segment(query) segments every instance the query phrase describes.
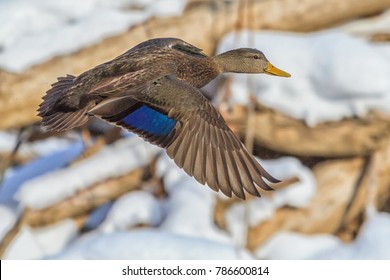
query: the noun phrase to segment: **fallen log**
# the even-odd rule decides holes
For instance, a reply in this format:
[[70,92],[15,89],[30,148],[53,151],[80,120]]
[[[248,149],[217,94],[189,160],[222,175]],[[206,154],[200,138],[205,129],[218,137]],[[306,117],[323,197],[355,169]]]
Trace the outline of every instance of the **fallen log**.
[[248,240],[247,247],[252,250],[259,246],[277,231],[293,231],[310,234],[324,233],[337,234],[347,225],[351,223],[360,215],[364,215],[367,203],[373,205],[379,210],[390,197],[390,141],[387,146],[379,150],[369,158],[357,158],[330,160],[324,161],[315,166],[313,170],[315,176],[317,180],[317,193],[307,207],[299,209],[287,208],[282,208],[278,210],[270,220],[248,229]]
[[339,222],[342,218],[345,205],[348,203],[348,199],[352,194],[363,164],[363,160],[359,158],[347,159],[331,161],[327,161],[320,164],[314,170],[318,185],[317,194],[312,200],[306,208],[295,209],[291,208],[281,208],[276,211],[271,219],[263,223],[248,229],[248,239],[247,246],[251,251],[264,242],[277,231],[295,231],[305,233],[334,233],[339,226]]
[[[302,121],[290,118],[270,109],[260,108],[254,112],[254,138],[255,146],[265,147],[278,152],[296,156],[315,157],[313,156],[330,158],[337,157],[364,156],[369,155],[388,144],[390,137],[390,121],[388,117],[373,113],[361,119],[355,118],[346,119],[338,122],[321,123],[314,127],[309,127]],[[227,121],[237,129],[237,133],[243,136],[246,130],[247,116],[247,108],[243,106],[234,106],[230,114],[225,114]]]
[[[68,218],[73,218],[81,225],[88,213],[97,207],[103,204],[116,199],[122,195],[141,186],[143,177],[145,173],[145,169],[138,169],[117,178],[112,178],[102,182],[100,182],[80,192],[73,196],[45,209],[26,209],[23,213],[18,221],[14,226],[14,228],[10,230],[0,242],[0,259],[9,245],[22,227],[25,225],[32,227],[42,227],[62,220]],[[83,217],[81,222],[79,217]]]
[[138,169],[118,178],[113,178],[97,184],[79,192],[79,193],[74,196],[62,201],[57,204],[47,208],[39,210],[30,209],[26,209],[22,218],[22,223],[33,227],[42,226],[53,223],[66,218],[76,217],[88,212],[101,205],[110,201],[112,201],[124,194],[140,186],[142,177],[144,173],[143,169]]

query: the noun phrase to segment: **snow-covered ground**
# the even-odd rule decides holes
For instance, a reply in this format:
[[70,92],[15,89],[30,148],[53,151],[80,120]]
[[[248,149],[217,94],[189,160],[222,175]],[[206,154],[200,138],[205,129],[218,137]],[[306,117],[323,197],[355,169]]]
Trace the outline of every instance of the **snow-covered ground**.
[[79,239],[60,254],[52,257],[56,259],[156,259],[173,260],[180,259],[253,259],[250,253],[244,249],[238,248],[231,244],[225,244],[202,238],[182,235],[151,229],[138,229],[133,231],[125,232],[121,231],[109,234],[92,234]]
[[[280,179],[297,175],[300,182],[276,192],[272,196],[252,200],[248,203],[237,203],[226,212],[227,231],[223,231],[216,226],[213,220],[213,211],[217,197],[224,198],[189,177],[172,162],[166,155],[162,154],[157,163],[157,175],[162,176],[169,197],[159,200],[146,190],[135,191],[123,196],[113,203],[104,205],[91,214],[89,223],[92,230],[89,234],[80,234],[74,222],[69,219],[46,227],[35,229],[23,227],[7,250],[5,258],[12,259],[28,258],[85,259],[208,259],[242,259],[255,258],[278,259],[359,258],[390,258],[388,236],[390,228],[390,214],[371,212],[357,239],[350,244],[344,244],[337,238],[331,235],[310,236],[294,233],[277,233],[263,246],[257,249],[254,255],[244,249],[248,227],[258,224],[267,219],[271,219],[276,208],[283,206],[304,207],[315,193],[315,182],[310,170],[303,166],[295,158],[283,158],[276,160],[262,162],[265,168]],[[21,209],[25,206],[36,207],[48,206],[70,195],[76,184],[90,184],[88,174],[95,174],[99,180],[127,172],[137,167],[136,163],[121,167],[126,158],[139,160],[145,164],[155,155],[157,149],[145,143],[139,138],[130,136],[104,149],[90,159],[79,164],[85,165],[82,169],[73,167],[52,171],[21,184],[20,190],[14,198],[18,203],[17,207],[12,209],[3,204],[0,208],[0,233],[2,237],[14,224]],[[14,177],[6,177],[5,183],[10,184],[18,178],[16,170]],[[107,167],[107,171],[94,173],[101,164]],[[143,225],[148,227],[140,230],[137,225]],[[43,157],[49,162],[53,159]],[[48,165],[42,165],[44,170]],[[79,178],[78,183],[73,178]]]
[[386,259],[390,259],[390,213],[379,213],[372,209],[369,209],[367,219],[363,225],[356,239],[349,243],[344,243],[336,237],[331,235],[310,235],[288,232],[280,232],[276,234],[265,244],[256,250],[257,257],[264,259]]
[[52,255],[65,248],[68,244],[78,233],[77,227],[74,221],[70,220],[64,220],[52,225],[36,229],[25,226],[18,232],[18,234],[7,249],[5,256],[6,259],[41,259],[49,255]]
[[[85,227],[90,232],[82,234],[73,220],[65,220],[49,226],[38,228],[23,227],[14,239],[3,257],[13,259],[246,259],[256,258],[277,259],[354,259],[390,259],[390,214],[369,210],[367,220],[354,241],[346,245],[333,235],[308,235],[279,232],[253,253],[245,249],[248,228],[272,218],[275,210],[282,206],[305,207],[316,192],[316,183],[312,172],[295,158],[287,157],[260,162],[270,173],[280,179],[296,176],[300,181],[266,197],[235,203],[226,212],[226,230],[216,227],[213,214],[217,199],[226,199],[223,195],[201,185],[187,175],[162,152],[157,161],[157,175],[162,177],[168,196],[160,199],[148,190],[137,190],[124,195],[117,200],[100,206],[89,215]],[[365,39],[349,35],[353,27],[344,26],[339,28],[317,33],[301,35],[290,33],[259,32],[250,34],[255,38],[256,47],[262,50],[274,65],[293,74],[291,79],[266,76],[249,76],[254,80],[256,96],[263,103],[293,117],[305,120],[310,126],[325,121],[335,121],[345,117],[364,115],[369,109],[379,109],[389,113],[390,78],[390,45],[368,43]],[[20,71],[55,56],[79,49],[145,20],[150,17],[181,14],[185,0],[117,0],[113,1],[95,0],[76,1],[24,0],[0,0],[0,67],[12,71]],[[7,169],[0,190],[0,240],[13,227],[24,208],[41,209],[55,204],[92,184],[120,175],[147,164],[162,151],[127,133],[125,138],[107,146],[90,158],[68,166],[85,148],[79,137],[54,138],[22,146],[22,153],[36,158],[24,165]],[[247,75],[233,75],[232,102],[247,102]],[[220,43],[219,51],[247,45],[249,33],[243,32],[235,43],[231,34]],[[0,132],[0,153],[13,150],[17,136],[9,132]]]
[[[92,213],[86,227],[93,230],[87,236],[78,234],[75,224],[69,220],[53,225],[37,229],[23,227],[10,246],[5,257],[12,258],[91,258],[91,252],[99,251],[93,258],[194,258],[248,258],[250,254],[243,249],[246,242],[238,242],[249,225],[272,217],[272,212],[279,207],[289,205],[297,207],[304,206],[315,193],[315,181],[310,171],[293,158],[283,158],[276,160],[262,162],[266,169],[282,179],[291,176],[297,176],[301,181],[287,189],[276,191],[271,198],[252,201],[247,210],[251,221],[246,221],[240,213],[227,214],[228,231],[221,230],[214,224],[213,213],[217,196],[223,196],[198,183],[179,169],[164,152],[157,162],[157,174],[163,178],[168,197],[164,199],[158,199],[146,190],[135,191],[123,196],[113,203],[104,205]],[[13,170],[13,174],[5,177],[2,195],[4,203],[0,210],[0,233],[2,237],[11,228],[23,208],[41,209],[52,205],[97,182],[120,175],[147,164],[159,153],[159,149],[146,143],[136,136],[128,136],[104,148],[98,153],[67,168],[62,168],[65,164],[73,159],[75,154],[79,154],[80,150],[71,145],[66,151],[75,151],[73,156],[56,153],[63,160],[54,165],[50,165],[53,159],[47,156],[40,158],[45,164],[33,161],[18,169]],[[137,242],[138,246],[129,251],[119,244]],[[140,231],[135,228],[141,224],[152,228]],[[138,251],[145,246],[149,247],[148,253],[142,254]],[[107,251],[100,247],[111,243],[115,244]],[[199,246],[198,250],[187,250],[192,246]],[[173,252],[169,247],[180,248]],[[34,170],[34,174],[24,170],[28,169]],[[56,242],[55,246],[51,247],[52,242]]]

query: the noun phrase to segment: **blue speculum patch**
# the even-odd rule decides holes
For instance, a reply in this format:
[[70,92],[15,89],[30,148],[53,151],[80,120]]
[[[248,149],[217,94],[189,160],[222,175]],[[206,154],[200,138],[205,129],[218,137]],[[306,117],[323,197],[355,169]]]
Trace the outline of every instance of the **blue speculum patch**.
[[172,119],[165,115],[155,110],[144,105],[133,112],[124,118],[123,121],[125,124],[135,128],[153,135],[162,136],[168,136],[176,124],[176,120]]

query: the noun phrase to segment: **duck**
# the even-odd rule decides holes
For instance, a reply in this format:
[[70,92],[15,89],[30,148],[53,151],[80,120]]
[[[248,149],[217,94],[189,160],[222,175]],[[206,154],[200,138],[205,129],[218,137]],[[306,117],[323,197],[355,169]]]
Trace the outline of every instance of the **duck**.
[[268,74],[283,77],[290,77],[290,74],[272,65],[261,51],[253,48],[241,48],[232,50],[213,56],[207,56],[201,49],[178,38],[154,38],[141,43],[115,58],[99,65],[77,76],[69,75],[57,78],[45,95],[38,109],[38,116],[42,118],[41,125],[49,131],[62,131],[72,129],[86,123],[92,116],[133,132],[148,142],[165,149],[168,156],[174,160],[175,164],[202,184],[207,184],[213,191],[220,191],[228,197],[236,196],[241,199],[246,199],[246,193],[257,197],[261,196],[259,189],[268,190],[274,189],[264,179],[271,183],[281,182],[269,174],[259,163],[229,127],[220,113],[202,93],[200,89],[222,73]]

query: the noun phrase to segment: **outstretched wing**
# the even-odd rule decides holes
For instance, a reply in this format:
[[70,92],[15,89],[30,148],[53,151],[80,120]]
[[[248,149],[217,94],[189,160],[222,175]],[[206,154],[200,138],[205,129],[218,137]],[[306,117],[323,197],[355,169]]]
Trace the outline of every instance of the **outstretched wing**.
[[232,193],[245,200],[244,190],[253,195],[260,196],[257,187],[267,190],[271,190],[262,177],[274,183],[279,181],[266,172],[253,156],[247,150],[242,143],[226,124],[221,115],[202,94],[199,90],[173,77],[166,76],[149,82],[138,89],[136,93],[121,97],[117,97],[105,100],[89,112],[94,115],[134,132],[150,142],[166,149],[169,156],[174,159],[175,163],[202,184],[206,183],[215,191],[221,190],[225,195],[231,197]]

